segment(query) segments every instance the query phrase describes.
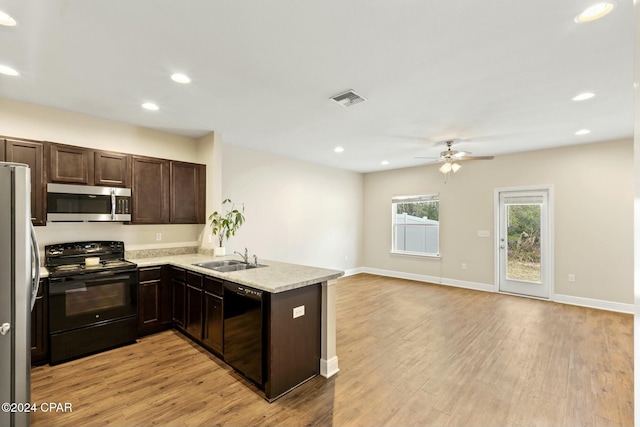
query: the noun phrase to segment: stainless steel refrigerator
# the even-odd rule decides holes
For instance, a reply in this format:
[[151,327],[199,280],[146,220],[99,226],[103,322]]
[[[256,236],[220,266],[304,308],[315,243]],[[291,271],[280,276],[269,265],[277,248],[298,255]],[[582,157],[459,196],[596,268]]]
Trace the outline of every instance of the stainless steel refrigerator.
[[[25,165],[21,164],[0,162],[0,404],[8,403],[23,404],[30,402],[30,387],[31,311],[35,302],[39,278],[39,253],[34,231],[31,222],[31,196],[30,169]],[[16,427],[28,426],[30,421],[29,412],[11,410],[22,409],[22,405],[13,407],[4,405],[0,411],[0,425]]]

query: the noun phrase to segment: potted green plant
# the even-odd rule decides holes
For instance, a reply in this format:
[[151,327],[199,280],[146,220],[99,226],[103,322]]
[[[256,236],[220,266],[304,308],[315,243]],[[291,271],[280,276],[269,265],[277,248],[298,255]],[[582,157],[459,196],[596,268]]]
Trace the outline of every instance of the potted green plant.
[[241,204],[241,208],[237,209],[234,203],[229,199],[225,199],[222,203],[222,209],[226,205],[230,205],[230,209],[226,209],[225,213],[214,211],[209,217],[210,225],[212,229],[212,233],[218,238],[218,246],[214,248],[214,256],[224,256],[225,252],[224,241],[235,235],[236,232],[245,221],[244,212],[244,204]]

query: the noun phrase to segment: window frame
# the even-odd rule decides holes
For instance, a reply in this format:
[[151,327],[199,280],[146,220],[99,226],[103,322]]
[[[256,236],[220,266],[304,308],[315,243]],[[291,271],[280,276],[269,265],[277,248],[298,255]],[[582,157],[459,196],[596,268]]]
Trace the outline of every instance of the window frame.
[[[411,195],[393,196],[391,202],[391,254],[398,255],[423,257],[440,259],[440,200],[439,193],[425,193],[417,195]],[[397,216],[397,205],[407,203],[434,202],[438,202],[438,225],[428,224],[411,224],[412,227],[437,227],[437,252],[432,252],[408,251],[399,249],[395,246],[397,241],[396,237],[399,224],[396,222]]]

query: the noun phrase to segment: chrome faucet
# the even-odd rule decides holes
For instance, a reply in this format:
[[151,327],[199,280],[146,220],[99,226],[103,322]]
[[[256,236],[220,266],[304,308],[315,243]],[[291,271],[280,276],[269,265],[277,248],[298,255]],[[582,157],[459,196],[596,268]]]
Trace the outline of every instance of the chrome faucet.
[[234,254],[236,254],[240,255],[243,259],[245,263],[249,263],[248,259],[248,257],[249,259],[248,250],[245,246],[245,250],[244,255],[241,253],[237,251],[234,251]]

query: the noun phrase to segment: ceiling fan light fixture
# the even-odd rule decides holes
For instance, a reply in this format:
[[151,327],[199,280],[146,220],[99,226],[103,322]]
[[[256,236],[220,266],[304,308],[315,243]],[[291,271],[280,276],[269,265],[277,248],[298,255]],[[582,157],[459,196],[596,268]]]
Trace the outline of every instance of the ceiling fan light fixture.
[[614,9],[616,4],[612,1],[607,1],[598,3],[597,3],[589,7],[579,14],[574,20],[578,23],[582,23],[591,22],[599,19],[610,13]]
[[457,163],[453,163],[451,166],[451,170],[455,173],[461,168],[461,165]]
[[452,168],[452,167],[451,163],[447,162],[446,161],[439,169],[439,171],[444,174],[451,172]]

